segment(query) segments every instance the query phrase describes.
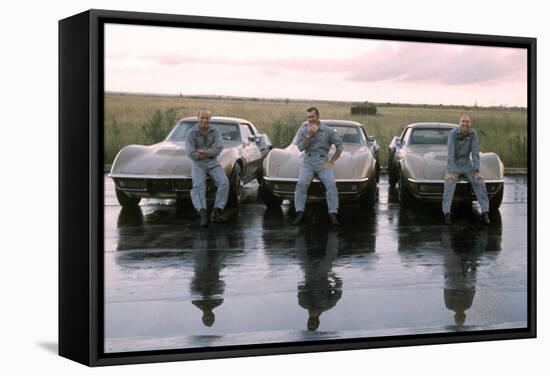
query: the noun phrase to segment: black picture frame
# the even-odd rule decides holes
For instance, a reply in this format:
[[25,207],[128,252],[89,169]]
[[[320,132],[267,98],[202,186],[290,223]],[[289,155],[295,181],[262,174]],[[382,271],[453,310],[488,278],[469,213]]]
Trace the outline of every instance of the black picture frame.
[[[93,9],[59,21],[59,355],[90,366],[250,356],[436,344],[528,338],[536,338],[536,99],[536,39],[532,38],[423,31],[241,19],[100,10]],[[528,57],[528,217],[528,294],[528,328],[470,332],[397,336],[362,339],[328,340],[317,342],[266,344],[173,350],[115,353],[104,354],[103,349],[103,231],[103,99],[103,27],[104,23],[115,23],[291,34],[424,42],[526,48]]]

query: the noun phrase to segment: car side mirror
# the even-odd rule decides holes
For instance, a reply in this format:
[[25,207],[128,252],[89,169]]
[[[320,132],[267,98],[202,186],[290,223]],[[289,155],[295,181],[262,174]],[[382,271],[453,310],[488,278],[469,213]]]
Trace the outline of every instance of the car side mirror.
[[250,135],[248,137],[248,141],[251,142],[256,142],[256,136]]
[[396,145],[397,147],[401,147],[403,143],[402,139],[398,139],[400,138],[396,139]]
[[373,135],[369,135],[368,137],[368,141],[373,142],[376,140],[374,136]]

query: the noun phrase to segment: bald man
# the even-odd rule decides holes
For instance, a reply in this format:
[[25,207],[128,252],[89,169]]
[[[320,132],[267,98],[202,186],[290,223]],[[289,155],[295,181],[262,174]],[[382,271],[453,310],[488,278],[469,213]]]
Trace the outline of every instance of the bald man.
[[217,191],[211,219],[214,222],[224,222],[225,218],[223,214],[223,210],[227,202],[229,190],[229,182],[223,168],[219,163],[217,158],[224,148],[223,140],[219,130],[209,126],[211,115],[210,111],[206,109],[201,109],[198,113],[198,122],[194,127],[190,129],[186,137],[186,153],[192,161],[192,186],[191,197],[193,205],[200,215],[200,226],[204,227],[208,226],[207,206],[206,197],[206,176],[209,175],[212,179],[217,187]]
[[476,132],[471,127],[471,117],[464,113],[459,119],[459,127],[454,129],[449,133],[447,145],[448,154],[447,161],[447,173],[445,177],[442,207],[445,223],[449,225],[452,224],[451,211],[451,207],[458,178],[463,175],[470,184],[480,205],[482,214],[482,223],[489,224],[489,202],[484,180],[480,173],[479,139]]

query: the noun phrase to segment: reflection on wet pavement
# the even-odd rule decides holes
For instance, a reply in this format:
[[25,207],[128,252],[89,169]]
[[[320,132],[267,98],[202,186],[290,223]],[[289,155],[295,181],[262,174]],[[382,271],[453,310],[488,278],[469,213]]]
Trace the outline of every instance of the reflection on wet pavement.
[[504,200],[499,212],[492,216],[490,227],[479,226],[479,207],[457,212],[453,226],[443,226],[438,206],[421,205],[402,211],[384,179],[379,187],[379,201],[374,210],[368,212],[357,206],[342,207],[340,211],[341,226],[334,229],[327,225],[326,208],[310,207],[305,225],[299,228],[291,225],[293,214],[291,206],[285,203],[280,210],[267,210],[257,198],[257,186],[246,185],[244,201],[240,208],[229,211],[230,220],[225,224],[211,224],[206,230],[198,227],[196,214],[188,208],[175,208],[173,202],[146,200],[136,210],[123,210],[118,206],[110,179],[105,180],[105,352],[112,352],[302,341],[525,327],[527,323],[527,189],[525,177],[506,177]]

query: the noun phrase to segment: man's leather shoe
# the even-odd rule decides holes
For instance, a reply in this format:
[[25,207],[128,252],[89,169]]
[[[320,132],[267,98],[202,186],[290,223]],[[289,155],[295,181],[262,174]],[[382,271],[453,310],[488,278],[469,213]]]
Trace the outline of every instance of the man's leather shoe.
[[297,213],[296,211],[296,216],[292,224],[295,225],[299,225],[301,224],[303,220],[304,212],[300,211],[298,211]]
[[226,221],[226,218],[224,217],[222,209],[218,208],[214,208],[213,212],[212,210],[211,220],[212,222],[223,223]]

